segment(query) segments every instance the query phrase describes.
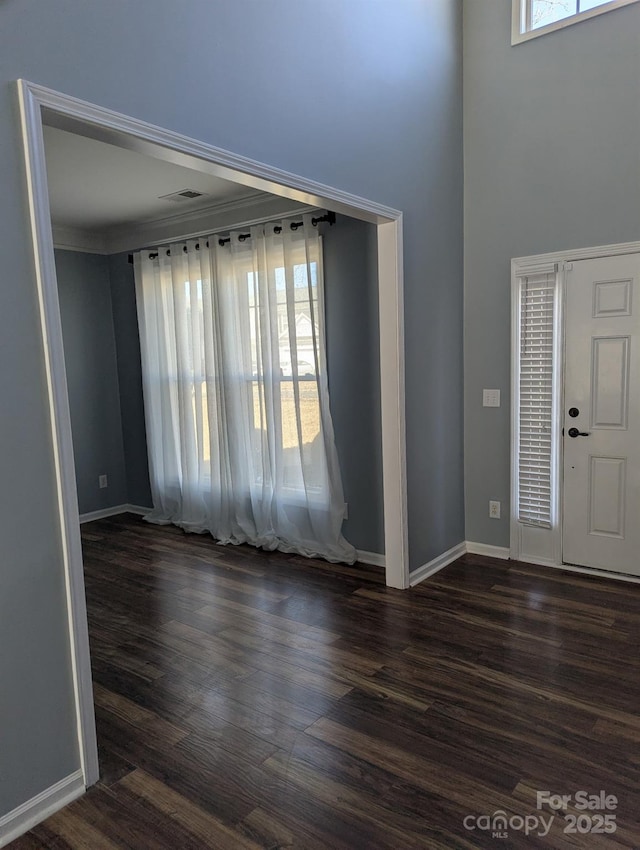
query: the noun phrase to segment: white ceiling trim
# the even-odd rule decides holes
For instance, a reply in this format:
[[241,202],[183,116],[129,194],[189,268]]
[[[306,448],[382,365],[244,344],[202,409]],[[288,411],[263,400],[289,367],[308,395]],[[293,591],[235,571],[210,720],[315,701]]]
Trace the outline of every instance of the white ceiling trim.
[[101,254],[105,255],[110,253],[107,247],[107,242],[104,234],[100,233],[92,232],[71,227],[58,226],[52,224],[52,231],[54,248],[60,250],[68,250],[86,253]]
[[251,198],[243,198],[218,204],[202,209],[179,213],[174,216],[122,225],[98,231],[91,231],[70,227],[52,225],[53,240],[55,249],[108,255],[134,250],[165,242],[193,238],[238,227],[249,227],[266,220],[297,215],[317,209],[317,207],[301,205],[286,198],[256,192]]
[[267,220],[297,215],[318,208],[298,204],[286,198],[271,196],[261,193],[250,203],[244,203],[240,198],[236,204],[232,201],[188,214],[186,213],[152,222],[140,222],[130,226],[119,226],[105,232],[107,253],[116,253],[133,250],[164,242],[193,238],[238,227],[248,227]]
[[[265,198],[265,193],[255,192],[248,196],[227,201],[222,201],[202,207],[169,215],[157,216],[134,222],[133,226],[146,225],[171,226],[178,225],[181,221],[188,227],[194,222],[212,213],[232,213],[245,207],[251,207]],[[120,225],[114,225],[104,229],[110,234],[118,230],[130,227],[130,223]]]

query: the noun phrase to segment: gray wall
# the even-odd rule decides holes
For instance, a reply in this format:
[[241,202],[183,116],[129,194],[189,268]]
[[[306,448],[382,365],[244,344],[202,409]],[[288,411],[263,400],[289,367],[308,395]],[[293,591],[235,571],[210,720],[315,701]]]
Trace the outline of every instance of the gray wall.
[[[120,397],[108,257],[67,251],[56,251],[56,266],[65,355],[65,360],[71,417],[79,510],[81,514],[119,505],[128,502],[126,473],[122,431]],[[97,478],[102,474],[108,475],[108,487],[100,490]]]
[[109,256],[109,267],[119,383],[123,442],[127,483],[128,503],[149,508],[152,504],[150,487],[146,436],[140,348],[133,267],[128,261],[128,253]]
[[[513,47],[510,43],[511,0],[467,0],[464,5],[465,229],[465,423],[466,539],[506,547],[509,542],[508,512],[509,494],[510,258],[518,256],[640,239],[640,6],[632,5]],[[482,388],[502,389],[501,409],[482,408]],[[503,520],[488,519],[488,499],[501,500]]]
[[336,225],[325,229],[323,243],[328,374],[332,417],[345,494],[349,507],[348,517],[343,526],[344,536],[359,550],[384,553],[383,500],[378,321],[377,243],[376,226],[338,215]]
[[[0,640],[0,728],[10,731],[3,743],[0,816],[77,767],[66,632],[64,589],[44,372],[15,95],[11,80],[24,78],[405,211],[405,269],[408,469],[411,562],[415,568],[463,539],[462,422],[462,339],[461,0],[323,0],[253,2],[188,0],[175,15],[175,3],[83,0],[4,0],[0,13],[0,241],[5,283],[0,289],[0,398],[0,480],[12,482],[0,498],[0,538],[2,545]],[[167,54],[189,57],[185,62],[167,62]]]

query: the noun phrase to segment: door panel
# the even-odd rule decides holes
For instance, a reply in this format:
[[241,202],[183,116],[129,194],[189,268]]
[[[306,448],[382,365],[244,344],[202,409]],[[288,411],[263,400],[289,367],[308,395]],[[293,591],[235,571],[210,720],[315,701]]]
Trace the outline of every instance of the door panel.
[[[640,254],[575,262],[567,275],[565,373],[563,562],[640,575],[640,322],[639,309]],[[574,407],[580,412],[572,417],[567,412]]]
[[590,535],[600,535],[624,538],[624,524],[626,501],[626,458],[590,457],[591,466],[588,490],[590,497],[590,516],[589,531]]
[[591,429],[613,428],[627,430],[627,419],[629,384],[629,366],[630,336],[607,337],[597,337],[592,339],[591,361],[592,365],[591,386]]

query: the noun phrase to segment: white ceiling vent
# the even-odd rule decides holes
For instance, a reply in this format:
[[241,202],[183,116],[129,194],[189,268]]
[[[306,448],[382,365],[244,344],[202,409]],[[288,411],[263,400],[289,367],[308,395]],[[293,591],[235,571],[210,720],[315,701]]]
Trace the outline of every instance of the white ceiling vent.
[[185,189],[162,196],[159,196],[159,199],[181,203],[199,198],[205,195],[205,193],[195,190],[189,189]]

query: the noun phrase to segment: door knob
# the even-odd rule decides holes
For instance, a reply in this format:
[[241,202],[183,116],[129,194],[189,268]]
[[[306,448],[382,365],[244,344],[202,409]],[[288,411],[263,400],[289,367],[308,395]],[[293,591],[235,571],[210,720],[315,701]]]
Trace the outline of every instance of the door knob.
[[579,436],[589,436],[589,432],[580,432],[577,428],[573,427],[568,430],[568,434],[571,438],[575,438]]

